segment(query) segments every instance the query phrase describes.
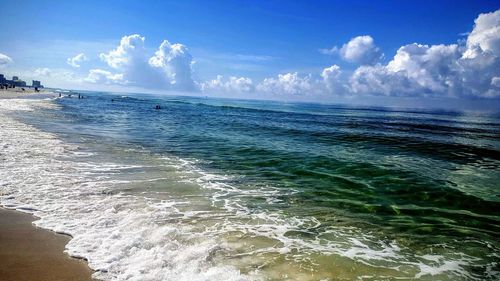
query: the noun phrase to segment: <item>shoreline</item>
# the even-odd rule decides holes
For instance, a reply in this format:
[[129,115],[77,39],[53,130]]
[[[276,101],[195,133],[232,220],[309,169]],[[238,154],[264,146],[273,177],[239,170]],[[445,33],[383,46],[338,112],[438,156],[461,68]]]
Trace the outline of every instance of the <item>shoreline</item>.
[[[38,227],[32,223],[39,219],[32,214],[0,206],[0,280],[13,281],[65,281],[69,280],[80,281],[96,281],[91,277],[94,272],[89,266],[85,259],[69,256],[65,251],[66,244],[72,239],[71,235],[58,233],[51,230]],[[56,95],[46,89],[36,93],[33,89],[24,91],[17,89],[0,89],[0,99],[33,98]]]
[[38,219],[33,215],[19,211],[5,208],[1,205],[0,210],[0,274],[2,280],[57,281],[71,280],[78,281],[89,281],[96,280],[91,277],[93,270],[89,268],[87,263],[84,259],[74,258],[68,255],[64,252],[66,244],[70,241],[71,236],[64,234],[60,234],[53,231],[37,227],[32,223]]
[[44,89],[42,89],[37,92],[35,92],[35,90],[30,88],[26,88],[24,91],[20,88],[11,88],[7,89],[0,89],[0,100],[3,99],[27,98],[47,95],[50,96],[57,96],[52,91]]

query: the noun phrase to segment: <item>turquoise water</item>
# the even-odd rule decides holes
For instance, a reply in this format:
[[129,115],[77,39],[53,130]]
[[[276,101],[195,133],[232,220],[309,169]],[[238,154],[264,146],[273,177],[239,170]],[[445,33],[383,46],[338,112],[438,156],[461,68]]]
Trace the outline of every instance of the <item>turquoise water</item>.
[[[123,96],[97,92],[84,92],[85,99],[64,97],[50,102],[56,106],[15,114],[17,119],[78,147],[80,152],[92,155],[74,161],[98,163],[112,162],[132,167],[105,176],[114,180],[107,193],[178,205],[175,215],[165,214],[156,225],[175,225],[210,236],[222,246],[211,252],[202,260],[204,271],[213,266],[229,266],[249,279],[292,280],[499,280],[500,189],[500,115],[487,114],[378,108],[361,108],[329,105],[182,97],[165,97],[142,95]],[[161,238],[177,240],[182,245],[193,245],[193,240],[182,234]],[[161,110],[154,110],[156,103],[162,106]]]

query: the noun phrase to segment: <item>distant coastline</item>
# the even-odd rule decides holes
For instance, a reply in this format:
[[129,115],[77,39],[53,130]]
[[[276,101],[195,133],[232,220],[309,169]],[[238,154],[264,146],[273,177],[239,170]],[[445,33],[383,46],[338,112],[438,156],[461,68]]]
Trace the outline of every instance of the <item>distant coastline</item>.
[[44,87],[39,80],[32,80],[32,84],[31,85],[27,85],[27,84],[28,83],[23,80],[19,79],[19,77],[17,76],[13,76],[11,80],[7,79],[4,74],[0,74],[0,89],[7,89],[24,88],[32,88],[36,90],[37,91],[42,88],[44,88]]

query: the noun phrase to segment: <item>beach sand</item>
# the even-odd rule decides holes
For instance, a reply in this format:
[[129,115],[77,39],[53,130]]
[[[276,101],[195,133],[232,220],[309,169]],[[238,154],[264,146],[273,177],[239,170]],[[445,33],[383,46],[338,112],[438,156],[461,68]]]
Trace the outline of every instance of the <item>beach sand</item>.
[[[91,276],[92,271],[84,260],[72,258],[64,252],[65,246],[71,238],[67,235],[63,235],[36,227],[31,223],[37,219],[31,215],[17,211],[4,209],[0,207],[0,281],[84,281],[92,280]],[[0,99],[19,98],[23,98],[36,97],[42,95],[52,95],[50,92],[29,90],[22,91],[21,89],[17,89],[0,90]]]
[[49,96],[53,96],[57,95],[51,92],[44,89],[41,89],[38,93],[37,91],[36,93],[34,89],[27,88],[26,87],[24,92],[21,88],[13,88],[15,89],[9,88],[11,89],[0,89],[0,99],[24,98],[34,97],[42,95],[44,96],[49,95]]
[[91,276],[92,272],[84,260],[77,259],[69,257],[64,251],[66,243],[70,240],[69,236],[58,234],[54,232],[35,227],[32,223],[36,218],[28,214],[0,208],[0,280],[5,281],[65,281],[70,280],[77,281],[92,280]]

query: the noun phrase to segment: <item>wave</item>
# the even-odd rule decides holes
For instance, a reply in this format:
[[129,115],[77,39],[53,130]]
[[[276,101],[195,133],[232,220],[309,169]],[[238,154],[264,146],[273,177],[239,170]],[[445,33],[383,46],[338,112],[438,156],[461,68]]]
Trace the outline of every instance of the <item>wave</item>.
[[[405,279],[442,275],[459,276],[473,279],[478,277],[468,271],[467,267],[477,262],[477,258],[460,253],[417,254],[396,240],[386,240],[352,226],[326,226],[314,217],[286,216],[286,203],[281,198],[300,191],[266,186],[242,188],[231,183],[237,179],[199,169],[196,160],[163,155],[156,157],[131,149],[125,158],[134,160],[118,162],[119,157],[102,155],[97,151],[88,151],[59,139],[56,135],[41,131],[10,116],[11,112],[22,110],[28,111],[55,106],[49,101],[11,100],[0,103],[0,147],[3,147],[0,173],[1,205],[31,213],[40,218],[35,224],[61,233],[71,234],[72,238],[66,249],[71,256],[85,258],[95,271],[94,277],[105,280],[257,280],[271,278],[281,279],[287,274],[288,278],[305,280],[331,277],[332,271],[320,271],[314,255],[336,256],[336,261],[358,268],[368,276],[380,276],[380,268],[386,274]],[[249,201],[265,199],[282,209],[269,210],[249,208]],[[317,273],[308,277],[303,273],[312,271]]]

